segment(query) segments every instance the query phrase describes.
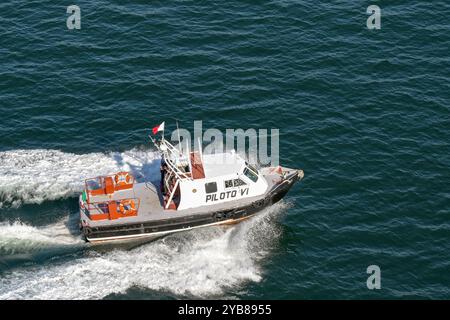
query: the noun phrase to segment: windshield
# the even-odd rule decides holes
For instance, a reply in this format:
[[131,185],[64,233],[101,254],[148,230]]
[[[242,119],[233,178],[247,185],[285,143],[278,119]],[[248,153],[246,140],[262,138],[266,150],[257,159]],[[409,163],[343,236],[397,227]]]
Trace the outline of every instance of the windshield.
[[256,182],[257,182],[258,178],[256,171],[253,171],[250,166],[244,169],[244,175],[248,177],[251,181]]

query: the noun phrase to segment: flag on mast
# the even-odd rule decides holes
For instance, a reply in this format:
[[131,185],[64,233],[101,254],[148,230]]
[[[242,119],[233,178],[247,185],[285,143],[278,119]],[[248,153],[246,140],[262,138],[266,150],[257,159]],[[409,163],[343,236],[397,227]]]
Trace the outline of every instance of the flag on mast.
[[155,135],[156,133],[160,131],[164,131],[165,122],[163,122],[158,126],[157,126],[152,129],[152,133]]

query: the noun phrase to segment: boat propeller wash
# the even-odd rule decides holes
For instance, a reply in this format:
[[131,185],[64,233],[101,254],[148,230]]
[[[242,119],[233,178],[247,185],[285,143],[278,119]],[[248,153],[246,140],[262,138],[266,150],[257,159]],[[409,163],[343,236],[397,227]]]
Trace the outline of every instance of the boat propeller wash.
[[[152,239],[172,233],[208,226],[237,223],[256,214],[265,208],[281,200],[295,183],[303,178],[303,171],[279,166],[260,168],[249,163],[233,150],[217,154],[204,154],[200,151],[180,151],[162,136],[159,141],[151,138],[161,155],[160,179],[156,182],[142,181],[133,176],[132,172],[123,172],[86,179],[84,190],[79,198],[80,212],[80,226],[86,241],[94,243],[109,241],[120,241],[136,239]],[[154,133],[162,130],[153,128]],[[225,162],[219,160],[226,158]]]

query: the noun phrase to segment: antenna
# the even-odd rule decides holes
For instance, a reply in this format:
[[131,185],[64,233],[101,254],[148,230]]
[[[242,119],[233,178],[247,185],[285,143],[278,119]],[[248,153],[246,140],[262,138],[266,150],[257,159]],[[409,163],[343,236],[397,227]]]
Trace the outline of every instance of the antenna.
[[164,123],[162,135],[162,140],[165,140],[164,136],[165,132],[165,123],[163,122]]
[[148,136],[154,145],[159,151],[160,149],[159,145],[158,145],[156,140],[150,135],[148,135]]
[[192,174],[192,166],[190,153],[189,144],[186,138],[186,143],[187,157],[189,165],[189,169]]
[[178,123],[178,119],[176,119],[177,130],[178,136],[178,144],[180,156],[182,155],[181,150],[181,142],[179,128]]
[[201,142],[200,137],[198,137],[198,142],[199,148],[200,158],[203,163],[203,152]]

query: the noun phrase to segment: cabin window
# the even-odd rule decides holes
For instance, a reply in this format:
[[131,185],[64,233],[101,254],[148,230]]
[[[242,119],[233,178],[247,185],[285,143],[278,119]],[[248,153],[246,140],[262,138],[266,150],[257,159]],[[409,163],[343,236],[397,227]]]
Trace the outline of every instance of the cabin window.
[[256,173],[257,171],[257,169],[253,166],[249,164],[247,164],[248,168],[254,172]]
[[234,179],[234,187],[238,187],[243,185],[247,185],[246,184],[243,180],[239,179]]
[[216,182],[213,182],[209,183],[205,183],[205,189],[206,193],[213,193],[217,192],[217,186]]
[[235,179],[233,180],[225,180],[225,188],[239,187],[240,186],[246,185],[248,184],[241,179]]
[[225,188],[232,188],[233,186],[233,180],[225,180]]
[[258,175],[252,170],[247,167],[248,168],[245,168],[244,172],[243,172],[245,176],[246,176],[252,181],[256,183],[258,179]]

